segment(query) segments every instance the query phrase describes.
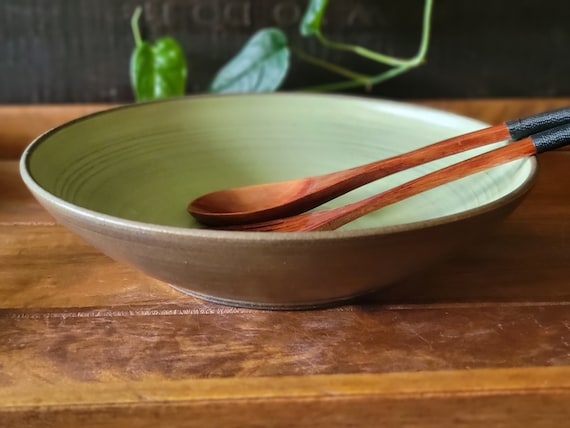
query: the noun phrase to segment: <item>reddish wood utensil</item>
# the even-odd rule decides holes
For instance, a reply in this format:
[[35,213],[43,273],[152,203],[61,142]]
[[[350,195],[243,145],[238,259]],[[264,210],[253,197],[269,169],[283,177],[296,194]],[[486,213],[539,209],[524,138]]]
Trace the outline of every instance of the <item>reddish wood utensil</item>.
[[438,170],[360,201],[339,207],[315,212],[305,213],[289,217],[262,222],[230,226],[225,228],[229,230],[289,232],[327,230],[333,230],[367,214],[425,191],[450,182],[501,164],[561,147],[570,143],[570,125],[566,124],[534,135],[468,159]]
[[198,197],[189,204],[188,210],[197,220],[206,225],[215,226],[232,225],[259,222],[294,215],[311,209],[361,186],[394,173],[438,159],[492,143],[505,140],[517,140],[546,129],[570,122],[570,108],[563,108],[510,121],[455,137],[403,154],[356,167],[323,175],[280,182],[256,185],[217,191]]

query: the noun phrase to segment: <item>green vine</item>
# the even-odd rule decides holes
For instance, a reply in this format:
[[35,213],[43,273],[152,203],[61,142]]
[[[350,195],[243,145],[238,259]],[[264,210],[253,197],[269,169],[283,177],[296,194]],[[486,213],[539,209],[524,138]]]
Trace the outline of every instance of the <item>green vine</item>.
[[[291,54],[308,63],[327,70],[344,78],[343,81],[319,85],[300,89],[304,91],[337,91],[360,87],[370,90],[373,86],[393,78],[423,64],[426,60],[430,41],[431,21],[434,0],[425,0],[424,5],[421,38],[416,54],[410,58],[400,58],[373,51],[365,47],[331,40],[324,35],[322,29],[322,21],[329,4],[329,0],[310,0],[300,24],[299,31],[304,37],[314,37],[327,49],[344,51],[367,59],[390,68],[376,75],[364,74],[316,57],[307,53],[298,47],[290,46],[285,33],[277,28],[266,28],[255,33],[242,48],[216,75],[209,86],[209,91],[215,93],[242,92],[265,92],[279,90],[289,71]],[[153,97],[153,90],[159,96],[167,96],[168,92],[160,91],[164,82],[169,83],[169,92],[180,92],[181,80],[186,78],[186,64],[181,57],[182,49],[170,38],[159,39],[155,47],[142,40],[138,25],[141,9],[137,7],[131,20],[132,33],[135,40],[135,51],[132,56],[139,59],[138,63],[131,61],[131,75],[137,99],[148,99]],[[165,58],[176,58],[167,70],[157,68]],[[139,65],[134,74],[132,64]],[[144,93],[141,97],[141,87]]]

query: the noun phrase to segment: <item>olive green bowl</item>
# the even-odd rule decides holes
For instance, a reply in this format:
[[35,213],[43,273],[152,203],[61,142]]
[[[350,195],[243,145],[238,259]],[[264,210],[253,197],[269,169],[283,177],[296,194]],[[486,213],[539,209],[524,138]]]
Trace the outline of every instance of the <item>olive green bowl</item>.
[[[512,162],[429,191],[376,212],[335,231],[282,233],[217,231],[201,228],[185,210],[189,201],[204,193],[223,188],[307,176],[346,168],[410,150],[448,137],[483,127],[483,123],[461,116],[409,104],[344,96],[300,94],[259,94],[224,96],[195,96],[121,107],[80,118],[39,136],[26,150],[21,160],[21,173],[25,183],[42,205],[62,224],[111,257],[130,264],[184,292],[213,301],[240,306],[281,309],[315,307],[340,303],[396,282],[464,247],[508,215],[524,196],[536,174],[535,158]],[[333,206],[362,198],[467,156],[457,155],[375,182],[327,204]]]

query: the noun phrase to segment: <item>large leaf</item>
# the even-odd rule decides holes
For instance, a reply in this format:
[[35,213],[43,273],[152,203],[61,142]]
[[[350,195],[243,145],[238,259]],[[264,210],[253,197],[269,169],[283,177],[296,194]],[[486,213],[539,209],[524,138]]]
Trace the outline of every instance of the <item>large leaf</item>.
[[146,42],[139,42],[133,52],[131,58],[130,68],[131,80],[137,102],[183,95],[186,87],[187,66],[183,50],[173,38],[165,37],[159,39],[153,44]]
[[287,73],[289,66],[290,53],[285,35],[281,30],[273,28],[266,28],[255,33],[238,54],[232,59],[218,72],[210,86],[210,91],[217,93],[269,92],[274,91],[279,88]]
[[304,36],[310,36],[320,32],[321,24],[324,13],[328,3],[328,0],[311,0],[304,15],[300,23],[300,33]]

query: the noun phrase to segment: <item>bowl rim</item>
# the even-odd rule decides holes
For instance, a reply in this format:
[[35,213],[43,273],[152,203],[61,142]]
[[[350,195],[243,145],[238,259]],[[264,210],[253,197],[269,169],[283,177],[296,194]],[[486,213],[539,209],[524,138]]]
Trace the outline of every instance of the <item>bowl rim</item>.
[[32,176],[29,166],[30,159],[34,151],[53,135],[73,125],[121,110],[139,108],[153,104],[185,102],[202,98],[209,99],[235,97],[255,97],[336,98],[369,103],[414,110],[418,113],[434,115],[443,115],[469,121],[482,127],[490,124],[460,114],[426,106],[400,101],[343,94],[303,93],[278,92],[274,93],[218,94],[199,94],[114,106],[100,111],[89,113],[68,121],[46,131],[38,136],[26,147],[21,156],[19,164],[20,175],[25,184],[36,198],[44,199],[54,205],[83,219],[115,229],[125,229],[152,234],[175,235],[179,237],[216,239],[223,240],[276,242],[289,241],[301,242],[318,240],[323,241],[388,235],[433,227],[469,219],[491,211],[498,207],[505,206],[522,196],[531,188],[537,173],[537,163],[536,156],[527,157],[531,167],[528,175],[519,186],[498,199],[470,209],[440,217],[394,225],[327,231],[301,232],[275,232],[215,230],[206,228],[189,228],[142,222],[110,215],[76,205],[52,194],[41,186]]

